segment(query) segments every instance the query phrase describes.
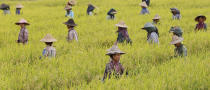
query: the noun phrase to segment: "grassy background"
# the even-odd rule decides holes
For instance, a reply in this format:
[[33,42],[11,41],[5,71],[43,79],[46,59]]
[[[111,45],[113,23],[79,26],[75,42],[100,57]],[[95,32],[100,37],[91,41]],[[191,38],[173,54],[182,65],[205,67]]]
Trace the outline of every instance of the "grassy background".
[[[60,89],[100,89],[105,90],[118,89],[160,89],[209,89],[210,87],[210,39],[209,32],[201,32],[195,33],[194,28],[196,23],[193,19],[198,15],[203,14],[207,16],[207,24],[210,25],[208,18],[210,14],[209,0],[151,0],[150,15],[139,15],[141,9],[139,5],[140,0],[77,0],[77,5],[73,9],[75,13],[75,22],[79,25],[75,28],[79,35],[79,42],[67,43],[66,38],[68,30],[64,24],[61,24],[69,19],[64,17],[65,15],[64,6],[67,0],[0,0],[1,2],[8,3],[11,7],[12,15],[5,16],[0,14],[0,64],[0,89]],[[117,37],[115,24],[121,20],[124,20],[128,26],[128,31],[133,42],[132,46],[129,45],[119,44],[119,48],[128,54],[122,56],[121,62],[129,73],[129,76],[124,76],[118,80],[112,79],[102,83],[101,81],[105,67],[105,64],[109,62],[109,57],[105,56],[106,50],[111,47]],[[184,30],[184,43],[188,50],[188,57],[182,58],[171,59],[168,57],[173,56],[173,53],[174,46],[170,45],[171,38],[171,34],[168,33],[170,26],[179,25]],[[151,22],[151,20],[156,14],[161,15],[161,25],[158,25],[160,36],[160,45],[158,46],[148,45],[146,39],[146,32],[140,29],[147,22]],[[45,44],[38,41],[43,38],[48,33],[50,33],[59,41],[53,44],[57,50],[57,58],[53,59],[45,59],[39,60]],[[25,46],[14,43],[17,39],[20,27],[13,24],[23,17],[32,24],[26,28],[29,30],[29,43]],[[97,11],[98,15],[93,17],[85,15],[88,2],[91,2],[99,8]],[[170,7],[176,7],[181,10],[182,18],[180,21],[173,21],[170,11]],[[116,20],[112,21],[106,20],[106,13],[111,8],[115,8],[118,12]],[[19,16],[14,15],[15,13],[15,6],[17,3],[21,3],[25,6],[23,15]]]

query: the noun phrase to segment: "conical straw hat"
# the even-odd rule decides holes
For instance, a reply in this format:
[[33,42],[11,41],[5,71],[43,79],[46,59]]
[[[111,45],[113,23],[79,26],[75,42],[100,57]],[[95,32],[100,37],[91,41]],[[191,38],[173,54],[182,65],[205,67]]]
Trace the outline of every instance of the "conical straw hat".
[[141,3],[140,2],[140,6],[144,7],[148,7],[145,1]]
[[18,4],[17,3],[16,8],[22,8],[25,7],[21,4]]
[[117,45],[113,45],[112,48],[111,48],[107,50],[108,52],[106,55],[121,54],[125,54],[125,52],[121,51],[118,47]]
[[179,36],[174,35],[172,38],[171,44],[175,44],[180,43],[184,40],[182,37],[177,37]]
[[154,15],[156,16],[152,19],[155,20],[160,19],[160,16],[158,15]]
[[30,25],[25,19],[21,19],[20,21],[15,23],[17,25],[21,24]]
[[116,26],[126,28],[128,27],[125,23],[124,21],[120,21],[117,25],[116,23]]
[[68,3],[68,5],[75,5],[76,3],[76,1],[74,0],[69,0]]
[[53,38],[51,34],[47,34],[44,38],[39,41],[44,42],[56,42],[57,41],[54,37]]

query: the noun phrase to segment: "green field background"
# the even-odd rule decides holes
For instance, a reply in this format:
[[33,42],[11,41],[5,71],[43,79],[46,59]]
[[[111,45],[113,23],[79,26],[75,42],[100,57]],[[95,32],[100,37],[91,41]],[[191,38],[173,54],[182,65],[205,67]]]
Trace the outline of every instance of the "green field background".
[[[1,90],[7,89],[20,90],[55,89],[90,90],[88,89],[103,90],[206,90],[210,89],[210,31],[208,28],[207,32],[199,32],[195,33],[194,30],[196,23],[194,20],[195,16],[202,14],[207,16],[207,25],[210,26],[210,0],[151,0],[150,15],[139,15],[141,8],[139,5],[140,0],[77,0],[77,5],[73,9],[75,16],[75,22],[79,25],[75,28],[79,36],[79,42],[68,43],[66,39],[68,31],[66,27],[63,23],[69,19],[65,17],[65,12],[64,7],[67,0],[0,0],[0,3],[8,3],[11,7],[11,15],[4,16],[3,14],[0,14],[0,86]],[[116,40],[117,36],[115,24],[121,20],[125,21],[128,26],[128,32],[133,42],[133,45],[119,44],[119,48],[127,53],[121,57],[121,62],[129,73],[128,77],[124,75],[119,79],[112,79],[108,80],[104,83],[101,82],[105,68],[105,64],[109,62],[109,57],[105,56],[106,50],[110,48]],[[180,26],[183,30],[184,43],[188,50],[188,57],[184,58],[169,59],[174,55],[174,46],[169,44],[170,43],[172,34],[168,32],[171,26]],[[146,31],[141,30],[145,23],[153,21],[151,19],[157,14],[161,15],[161,24],[157,26],[160,34],[160,43],[158,46],[150,45],[147,42]],[[42,54],[43,47],[45,49],[45,44],[39,41],[48,33],[51,33],[58,41],[54,45],[57,51],[57,57],[54,59],[38,59]],[[16,42],[20,28],[13,23],[18,22],[21,18],[25,18],[31,25],[26,28],[29,30],[29,41],[27,45],[16,44]],[[170,7],[176,7],[180,9],[182,17],[181,21],[173,21],[170,11]],[[91,2],[98,7],[96,16],[87,16],[86,14],[87,4]],[[106,14],[110,8],[115,8],[118,12],[115,20],[106,20]],[[23,15],[19,16],[15,15],[15,4],[21,3],[25,6],[23,9]]]

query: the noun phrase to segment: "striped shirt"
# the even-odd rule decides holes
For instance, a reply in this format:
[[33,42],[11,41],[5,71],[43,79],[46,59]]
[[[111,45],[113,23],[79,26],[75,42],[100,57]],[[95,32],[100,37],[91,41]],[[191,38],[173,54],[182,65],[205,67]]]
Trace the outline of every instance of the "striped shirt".
[[108,77],[109,78],[111,78],[112,74],[113,75],[118,78],[118,77],[124,73],[124,68],[120,62],[116,63],[113,63],[115,62],[111,60],[107,65],[106,63],[106,66],[104,74],[103,81]]
[[19,33],[18,39],[18,43],[27,43],[28,41],[28,30],[26,28],[22,28]]
[[195,30],[200,30],[204,29],[204,31],[207,31],[207,24],[205,23],[199,23],[197,24],[196,25]]

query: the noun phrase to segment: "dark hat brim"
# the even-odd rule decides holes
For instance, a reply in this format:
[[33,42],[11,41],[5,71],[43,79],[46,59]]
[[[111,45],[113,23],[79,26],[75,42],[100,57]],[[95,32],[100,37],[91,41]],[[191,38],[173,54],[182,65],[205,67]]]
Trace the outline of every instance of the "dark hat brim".
[[200,20],[199,19],[199,18],[203,18],[205,22],[206,18],[206,16],[202,15],[200,15],[196,17],[195,20],[196,21]]
[[145,30],[146,30],[151,27],[144,27],[140,29]]
[[1,4],[0,7],[0,9],[9,8],[9,5],[5,4]]
[[63,24],[71,26],[77,26],[77,24],[73,24],[67,22],[63,23]]
[[170,10],[177,10],[177,8],[170,8]]
[[24,24],[27,25],[31,25],[28,23],[20,23],[19,22],[15,23],[17,25]]
[[160,20],[160,18],[154,18],[151,20]]
[[109,55],[121,54],[122,55],[127,53],[108,53],[105,55],[111,56]]

